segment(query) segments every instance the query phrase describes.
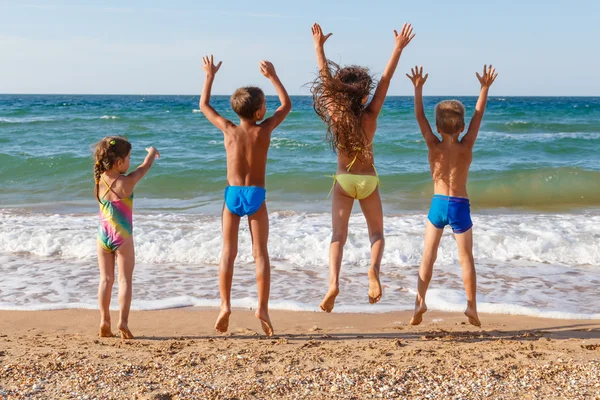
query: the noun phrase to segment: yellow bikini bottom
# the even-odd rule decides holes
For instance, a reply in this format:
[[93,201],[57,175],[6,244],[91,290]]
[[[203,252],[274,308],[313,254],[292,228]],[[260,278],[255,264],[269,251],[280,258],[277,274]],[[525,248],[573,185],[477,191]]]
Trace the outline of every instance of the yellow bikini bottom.
[[372,194],[380,184],[378,176],[367,175],[347,174],[332,175],[334,182],[331,190],[327,198],[330,196],[337,181],[345,192],[354,199],[361,200],[366,198]]

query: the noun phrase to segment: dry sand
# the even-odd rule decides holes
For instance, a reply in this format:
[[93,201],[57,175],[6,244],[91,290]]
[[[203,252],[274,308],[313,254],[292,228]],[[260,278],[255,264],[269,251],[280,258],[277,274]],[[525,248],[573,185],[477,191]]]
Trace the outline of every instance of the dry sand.
[[[411,313],[359,314],[271,311],[276,337],[266,338],[250,310],[233,310],[229,334],[217,334],[212,330],[218,310],[186,308],[160,311],[132,312],[129,325],[136,339],[97,338],[98,312],[93,310],[71,310],[24,312],[0,311],[0,398],[5,399],[118,399],[368,399],[372,398],[453,399],[600,399],[600,321],[541,319],[518,316],[480,314],[483,325],[481,329],[465,324],[466,318],[458,313],[428,312],[419,328],[408,325]],[[113,333],[116,329],[117,314],[113,314]]]

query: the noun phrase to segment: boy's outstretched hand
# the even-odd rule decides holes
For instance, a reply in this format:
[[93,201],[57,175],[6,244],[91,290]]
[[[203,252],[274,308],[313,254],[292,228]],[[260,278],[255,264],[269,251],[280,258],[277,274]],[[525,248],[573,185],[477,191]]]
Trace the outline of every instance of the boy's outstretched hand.
[[415,67],[411,69],[412,76],[408,74],[406,74],[406,75],[411,81],[415,87],[415,88],[420,87],[422,87],[425,83],[428,77],[427,73],[424,77],[423,74],[423,67],[421,66],[422,67],[415,66]]
[[487,66],[488,65],[484,65],[483,74],[483,76],[480,76],[476,71],[476,75],[481,84],[482,87],[490,87],[495,80],[498,74],[491,64],[488,71]]
[[311,28],[313,37],[314,43],[316,47],[322,47],[327,40],[334,33],[330,33],[324,36],[321,28],[319,24],[315,23]]
[[264,60],[263,60],[259,62],[260,68],[261,73],[267,78],[270,79],[277,76],[275,69],[272,63],[268,61]]
[[395,41],[395,47],[401,50],[405,48],[410,42],[414,38],[415,34],[412,33],[413,29],[411,24],[405,23],[402,28],[400,34],[394,29]]
[[204,56],[203,59],[204,64],[201,68],[206,72],[207,76],[214,76],[217,72],[219,69],[223,61],[219,62],[215,67],[213,59],[213,55],[209,55],[211,56]]

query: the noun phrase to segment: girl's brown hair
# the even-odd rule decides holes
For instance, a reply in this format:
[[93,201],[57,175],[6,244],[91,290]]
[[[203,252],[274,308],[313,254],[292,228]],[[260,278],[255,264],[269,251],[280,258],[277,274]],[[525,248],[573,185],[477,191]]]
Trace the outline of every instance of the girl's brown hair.
[[98,201],[100,202],[99,191],[99,183],[101,176],[101,174],[111,169],[119,159],[125,159],[130,153],[132,146],[125,138],[116,136],[114,137],[106,137],[104,138],[96,144],[94,152],[94,161],[95,195]]
[[325,75],[321,74],[315,80],[312,85],[311,92],[313,96],[313,106],[317,114],[327,125],[327,132],[326,137],[334,153],[340,152],[349,157],[364,155],[368,158],[370,153],[368,139],[362,125],[362,118],[364,110],[363,100],[370,95],[376,83],[366,68],[354,65],[341,68],[338,64],[328,60],[329,71]]

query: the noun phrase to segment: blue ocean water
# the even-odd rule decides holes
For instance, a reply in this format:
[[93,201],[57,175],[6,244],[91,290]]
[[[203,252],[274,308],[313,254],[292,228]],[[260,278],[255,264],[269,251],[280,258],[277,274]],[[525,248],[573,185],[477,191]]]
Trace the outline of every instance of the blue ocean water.
[[[59,208],[67,202],[69,211],[88,211],[93,207],[91,146],[105,135],[125,135],[133,144],[132,165],[143,160],[145,147],[153,145],[161,151],[162,157],[136,192],[139,198],[147,198],[152,208],[186,211],[217,212],[225,181],[225,157],[222,134],[207,121],[197,109],[198,98],[193,96],[35,96],[1,95],[0,100],[0,204],[4,206],[33,206],[41,204]],[[475,208],[569,209],[600,206],[600,98],[492,98],[489,102],[479,138],[475,148],[468,190]],[[311,97],[294,97],[292,111],[286,121],[274,132],[268,162],[267,188],[272,208],[327,211],[329,205],[324,199],[332,182],[324,177],[336,169],[335,157],[324,141],[324,126],[313,111]],[[429,198],[432,190],[426,148],[413,115],[413,100],[409,97],[389,97],[386,102],[379,121],[374,143],[375,162],[382,181],[382,198],[389,211],[417,210]],[[215,108],[235,121],[226,96],[216,96],[213,101]],[[429,97],[424,101],[429,118],[433,121],[433,107],[441,98]],[[465,105],[469,116],[476,102],[476,97],[459,98]],[[269,97],[268,108],[273,111],[277,105],[277,98]]]
[[[220,248],[220,213],[226,178],[223,137],[198,110],[198,96],[137,96],[0,95],[0,272],[0,309],[36,309],[96,306],[95,230],[97,207],[93,194],[92,145],[106,135],[126,135],[133,144],[132,167],[141,162],[149,145],[159,148],[161,157],[136,189],[134,219],[138,266],[135,277],[134,308],[143,309],[191,305],[218,305],[217,266]],[[598,319],[597,288],[600,281],[600,97],[491,97],[475,149],[468,188],[472,204],[481,311]],[[330,204],[326,199],[337,160],[324,140],[325,127],[313,111],[310,97],[293,97],[293,112],[273,134],[267,169],[267,187],[271,224],[270,249],[273,265],[272,308],[316,310],[327,286]],[[386,247],[382,265],[383,301],[374,307],[366,302],[369,245],[364,220],[360,214],[353,215],[344,260],[342,290],[336,311],[386,311],[411,308],[422,247],[425,217],[432,190],[426,148],[413,115],[412,97],[388,97],[380,117],[374,143],[375,162],[382,181],[381,192],[385,213]],[[455,245],[449,231],[444,235],[428,304],[434,309],[461,310],[464,300]],[[252,306],[256,299],[248,230],[241,228],[239,264],[234,281],[234,296],[239,306]],[[225,96],[214,96],[213,106],[228,118],[235,119]],[[425,97],[425,108],[431,122],[435,103],[446,98]],[[470,117],[477,98],[460,96]],[[277,108],[277,99],[267,98],[268,110]]]

